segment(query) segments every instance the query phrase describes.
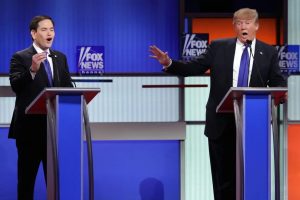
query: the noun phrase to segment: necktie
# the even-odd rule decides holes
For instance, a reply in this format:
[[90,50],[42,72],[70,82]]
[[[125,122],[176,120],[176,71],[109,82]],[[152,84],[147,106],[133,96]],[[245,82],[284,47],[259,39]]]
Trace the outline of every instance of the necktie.
[[240,65],[238,80],[238,82],[237,86],[240,87],[248,87],[248,82],[249,66],[250,63],[248,51],[248,44],[246,44],[242,54]]
[[[49,85],[51,87],[53,86],[52,75],[50,64],[47,59],[47,57],[43,62],[45,69],[45,70],[47,74]],[[49,53],[45,52],[47,56],[47,54]]]

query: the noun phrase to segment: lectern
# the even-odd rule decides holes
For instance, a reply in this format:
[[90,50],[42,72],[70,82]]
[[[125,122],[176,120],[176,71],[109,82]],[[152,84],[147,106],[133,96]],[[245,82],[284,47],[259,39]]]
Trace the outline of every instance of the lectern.
[[[100,91],[100,89],[90,88],[47,88],[42,91],[26,109],[26,114],[47,114],[47,199],[49,200],[66,199],[79,200],[83,199],[83,140],[84,122],[88,122],[86,104],[90,102]],[[87,139],[90,151],[89,160],[90,166],[89,170],[92,171],[92,163],[90,135]],[[89,173],[90,187],[93,187],[93,180],[92,173]],[[90,199],[93,199],[93,194],[90,194]],[[91,189],[90,193],[94,191]]]
[[275,199],[279,199],[279,160],[278,155],[279,151],[278,146],[278,140],[276,112],[274,108],[286,94],[288,88],[283,88],[279,87],[275,88],[258,88],[240,87],[236,88],[232,87],[227,93],[217,108],[217,112],[234,112],[235,116],[237,134],[236,139],[236,200],[271,200],[271,131],[273,127],[274,149],[275,177]]

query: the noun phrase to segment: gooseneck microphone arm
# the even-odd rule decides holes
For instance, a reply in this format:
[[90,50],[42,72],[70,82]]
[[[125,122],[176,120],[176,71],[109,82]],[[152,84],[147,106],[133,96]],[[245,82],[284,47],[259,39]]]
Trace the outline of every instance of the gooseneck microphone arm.
[[56,62],[58,61],[56,61],[57,55],[56,54],[50,53],[48,56],[52,58],[53,66],[54,73],[55,73],[57,77],[58,85],[60,85],[60,79],[58,70],[57,66],[58,67]]
[[[260,72],[258,68],[255,67],[254,66],[254,65],[252,67],[252,72],[254,68],[255,68],[255,70],[259,77],[260,81],[262,85],[262,87],[266,87],[266,86],[263,80]],[[252,56],[253,62],[253,64],[254,64],[254,57],[252,49],[252,40],[246,40],[246,42],[250,49],[250,58],[251,58]],[[250,63],[251,59],[250,60],[249,58],[249,69],[250,67]]]
[[[56,58],[59,57],[55,54],[51,53],[52,54],[47,55],[52,58],[53,64],[56,63],[54,64],[58,64],[56,62]],[[59,76],[58,67],[56,70],[54,69],[56,72],[56,74],[58,78],[58,82],[60,85],[60,80]],[[71,77],[71,80],[73,87],[77,88],[75,87],[77,87],[75,82]],[[65,73],[66,73],[64,69],[63,68],[64,72]]]

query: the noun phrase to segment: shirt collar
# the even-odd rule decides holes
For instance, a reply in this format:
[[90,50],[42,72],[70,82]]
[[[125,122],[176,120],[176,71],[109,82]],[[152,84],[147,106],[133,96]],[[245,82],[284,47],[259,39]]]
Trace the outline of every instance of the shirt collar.
[[[238,38],[236,44],[236,45],[240,47],[244,47],[244,45]],[[254,38],[251,45],[251,48],[254,49],[256,42],[256,38]]]
[[39,47],[33,42],[33,46],[37,52],[38,53],[42,53],[46,51],[48,54],[49,55],[50,54],[50,50],[49,49],[45,50],[43,50]]

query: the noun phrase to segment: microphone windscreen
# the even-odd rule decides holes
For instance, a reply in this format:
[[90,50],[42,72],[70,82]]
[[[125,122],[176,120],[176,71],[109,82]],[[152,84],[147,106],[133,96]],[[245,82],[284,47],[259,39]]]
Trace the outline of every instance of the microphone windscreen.
[[52,58],[56,58],[57,56],[54,54],[49,54],[48,56]]
[[252,40],[246,40],[246,42],[249,46],[250,45],[252,44]]

